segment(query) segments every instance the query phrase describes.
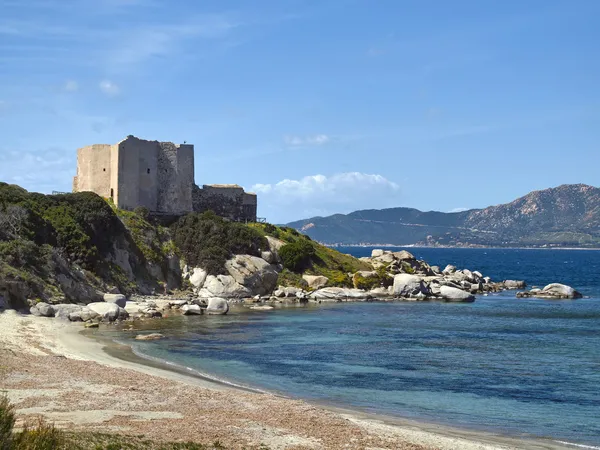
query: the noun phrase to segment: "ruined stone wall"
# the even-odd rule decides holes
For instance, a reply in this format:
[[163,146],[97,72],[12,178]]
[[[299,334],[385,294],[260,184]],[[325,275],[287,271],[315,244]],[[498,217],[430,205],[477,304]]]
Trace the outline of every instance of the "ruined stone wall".
[[234,185],[203,185],[202,190],[195,185],[193,200],[193,207],[194,211],[199,212],[210,210],[221,216],[233,221],[252,222],[256,221],[256,196],[251,194],[246,194],[241,186]]
[[78,192],[89,191],[94,192],[104,197],[110,197],[111,179],[111,145],[98,144],[84,147],[77,150],[77,173],[73,183],[73,191]]
[[194,184],[194,149],[192,145],[178,145],[168,142],[159,142],[158,163],[158,182],[157,187],[158,191],[157,198],[158,198],[157,211],[164,213],[184,213],[192,211],[192,187]]

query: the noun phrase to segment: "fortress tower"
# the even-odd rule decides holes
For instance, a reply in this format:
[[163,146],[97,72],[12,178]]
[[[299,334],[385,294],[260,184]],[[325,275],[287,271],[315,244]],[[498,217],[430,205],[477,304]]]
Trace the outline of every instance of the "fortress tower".
[[116,206],[122,209],[132,210],[137,207],[145,207],[152,213],[180,215],[194,211],[212,210],[219,215],[234,221],[256,221],[257,205],[257,198],[255,194],[245,192],[239,185],[206,185],[201,189],[195,185],[194,174],[194,146],[190,144],[174,144],[170,142],[149,141],[129,136],[115,145],[97,144],[80,148],[77,152],[77,173],[73,181],[73,192],[91,191],[106,198],[112,198]]

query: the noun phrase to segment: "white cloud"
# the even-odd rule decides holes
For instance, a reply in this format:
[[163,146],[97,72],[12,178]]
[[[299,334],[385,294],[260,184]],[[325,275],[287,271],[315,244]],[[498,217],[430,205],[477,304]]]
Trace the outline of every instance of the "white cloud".
[[288,135],[284,136],[284,141],[286,145],[293,146],[317,146],[326,144],[330,141],[330,137],[324,134],[316,134],[318,135],[313,135],[301,137],[301,136]]
[[251,187],[258,194],[261,214],[267,215],[269,221],[279,223],[310,217],[316,215],[325,215],[337,213],[345,213],[364,208],[378,208],[398,206],[400,191],[399,185],[378,174],[368,174],[357,172],[350,172],[326,176],[321,174],[304,177],[298,180],[285,179],[274,184],[257,184]]
[[[185,44],[189,41],[190,43],[197,39],[213,40],[224,39],[228,37],[233,29],[239,26],[239,24],[222,15],[214,14],[207,14],[193,17],[183,22],[157,25],[153,24],[143,24],[119,37],[109,52],[108,59],[112,71],[122,71],[130,69],[151,59],[156,58],[164,59],[176,56],[185,55]],[[193,50],[198,51],[197,47]]]
[[120,93],[120,89],[118,85],[117,85],[113,82],[108,80],[104,80],[99,83],[99,87],[102,92],[109,96],[115,96],[119,94]]
[[70,191],[71,181],[75,171],[75,152],[69,149],[53,148],[42,150],[25,152],[0,148],[0,180],[12,184],[18,184],[29,190],[48,193],[54,190],[63,191]]
[[63,90],[67,92],[75,92],[79,90],[79,84],[74,80],[67,80],[63,86]]

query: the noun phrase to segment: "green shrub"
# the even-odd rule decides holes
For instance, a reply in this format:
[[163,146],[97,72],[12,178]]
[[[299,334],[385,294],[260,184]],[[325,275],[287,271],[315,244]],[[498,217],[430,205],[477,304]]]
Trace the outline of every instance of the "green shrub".
[[0,396],[0,450],[54,450],[67,448],[63,433],[52,426],[47,424],[40,420],[37,425],[33,427],[26,425],[21,432],[14,432],[15,418],[14,407],[10,403],[6,396]]
[[357,289],[370,290],[380,286],[380,282],[378,277],[364,277],[358,274],[353,277],[354,285]]
[[14,450],[55,450],[73,448],[66,443],[64,434],[52,425],[47,424],[40,420],[37,425],[33,427],[26,425],[20,433],[13,433],[11,449]]
[[46,266],[51,249],[49,246],[37,246],[34,242],[22,239],[7,241],[0,241],[0,259],[10,265],[17,268],[26,268],[34,270]]
[[312,260],[316,253],[314,247],[309,242],[302,240],[284,245],[279,251],[279,255],[285,268],[293,272],[302,272],[311,266]]
[[149,219],[150,213],[149,209],[145,207],[141,206],[134,208],[134,213],[143,219],[147,221]]
[[12,435],[12,431],[15,423],[15,419],[14,408],[10,403],[7,397],[4,395],[0,397],[0,450],[6,450],[10,448],[10,444]]
[[182,256],[188,265],[202,267],[210,274],[215,275],[225,273],[224,263],[235,254],[245,254],[260,256],[260,250],[268,247],[267,241],[259,231],[243,224],[227,221],[210,211],[202,213],[191,213],[179,219],[176,223],[172,225],[173,239]]

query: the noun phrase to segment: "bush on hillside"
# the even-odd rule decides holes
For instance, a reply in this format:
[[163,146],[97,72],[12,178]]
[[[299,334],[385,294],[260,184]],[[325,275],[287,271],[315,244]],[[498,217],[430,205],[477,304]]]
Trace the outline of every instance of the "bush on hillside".
[[0,260],[16,268],[27,268],[35,270],[46,265],[52,247],[46,246],[37,246],[34,242],[22,239],[0,242]]
[[191,213],[179,219],[172,227],[174,241],[184,259],[188,265],[204,268],[209,274],[216,275],[225,273],[225,262],[235,254],[245,254],[260,256],[261,249],[266,249],[268,245],[265,238],[256,230],[243,224],[227,221],[210,211],[202,213]]
[[302,240],[298,240],[298,241],[287,244],[281,247],[279,251],[279,255],[282,261],[284,268],[297,273],[304,271],[311,266],[313,257],[315,256],[315,248],[308,241]]

